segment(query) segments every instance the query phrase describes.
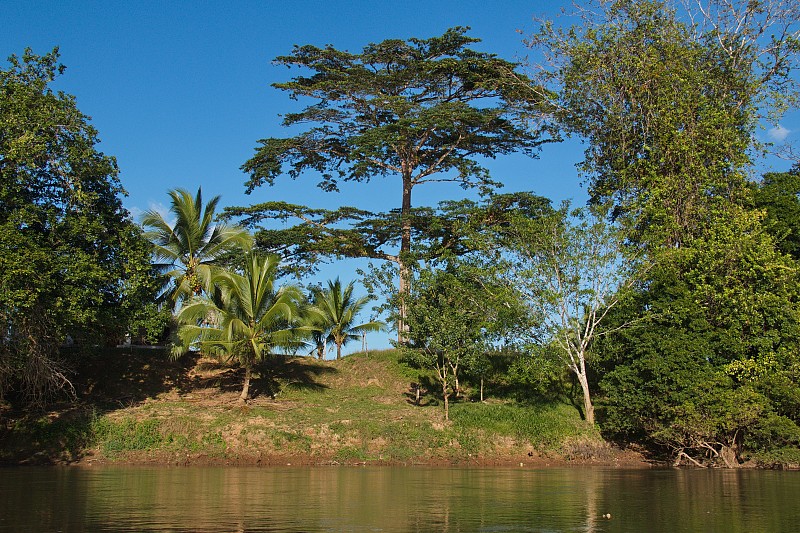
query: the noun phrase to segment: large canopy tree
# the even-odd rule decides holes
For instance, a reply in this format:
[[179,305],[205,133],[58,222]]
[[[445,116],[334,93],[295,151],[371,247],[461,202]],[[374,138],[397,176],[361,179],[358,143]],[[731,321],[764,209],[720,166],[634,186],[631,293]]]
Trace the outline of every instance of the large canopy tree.
[[[360,54],[308,45],[296,47],[291,55],[278,57],[274,62],[291,67],[299,67],[312,73],[273,86],[289,92],[292,98],[314,101],[301,111],[284,115],[284,126],[310,125],[306,130],[292,137],[262,139],[253,157],[242,166],[249,175],[248,192],[287,173],[294,179],[307,172],[321,174],[320,188],[337,192],[340,181],[368,182],[377,177],[395,176],[401,190],[398,218],[400,224],[399,251],[382,257],[399,266],[399,294],[408,294],[411,273],[412,217],[412,191],[416,186],[432,182],[454,182],[465,188],[478,187],[487,191],[496,185],[481,160],[517,151],[532,155],[543,141],[542,111],[543,94],[517,69],[518,65],[468,47],[480,40],[466,36],[467,28],[456,27],[435,38],[402,40],[392,39],[366,46]],[[404,304],[401,297],[398,330],[403,333]]]
[[58,49],[40,57],[27,49],[22,57],[10,56],[8,67],[0,70],[0,331],[0,396],[12,388],[30,400],[42,400],[50,390],[70,387],[65,369],[59,362],[59,347],[69,335],[78,343],[100,343],[125,333],[128,319],[151,297],[149,248],[142,244],[140,232],[121,205],[120,195],[124,192],[118,180],[116,160],[97,150],[98,137],[88,118],[78,110],[74,96],[51,90],[50,85],[66,68],[58,63]]

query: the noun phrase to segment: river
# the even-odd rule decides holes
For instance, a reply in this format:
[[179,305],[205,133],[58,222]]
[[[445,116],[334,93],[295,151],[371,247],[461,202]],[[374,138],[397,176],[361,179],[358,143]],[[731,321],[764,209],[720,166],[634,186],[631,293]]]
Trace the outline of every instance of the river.
[[0,468],[0,531],[27,532],[374,532],[653,532],[787,533],[800,531],[800,472],[590,468],[506,469],[355,467],[225,468],[63,467],[43,468]]

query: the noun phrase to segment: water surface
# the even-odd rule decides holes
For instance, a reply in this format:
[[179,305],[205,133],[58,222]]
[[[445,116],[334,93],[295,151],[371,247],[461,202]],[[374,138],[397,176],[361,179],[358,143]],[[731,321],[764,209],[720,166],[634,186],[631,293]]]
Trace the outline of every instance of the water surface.
[[267,468],[173,468],[90,467],[84,468],[0,468],[0,531],[29,532],[306,532],[329,531],[469,532],[666,532],[775,533],[800,531],[800,473],[771,471],[635,470],[584,468],[535,470],[523,469],[475,469],[359,467]]

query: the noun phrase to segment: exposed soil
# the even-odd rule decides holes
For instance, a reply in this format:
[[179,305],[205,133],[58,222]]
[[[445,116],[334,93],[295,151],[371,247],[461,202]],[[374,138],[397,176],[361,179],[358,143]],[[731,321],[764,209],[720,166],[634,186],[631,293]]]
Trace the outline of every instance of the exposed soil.
[[379,460],[362,461],[352,460],[340,461],[331,457],[325,458],[318,455],[278,455],[238,454],[227,457],[216,457],[201,453],[182,454],[178,455],[167,452],[128,453],[127,457],[111,460],[89,453],[77,461],[68,464],[78,466],[122,465],[139,466],[256,466],[260,467],[281,466],[410,466],[437,467],[462,467],[483,468],[500,467],[505,468],[516,467],[536,469],[566,467],[607,467],[631,469],[661,468],[666,464],[647,461],[642,455],[635,452],[615,449],[612,458],[606,460],[588,459],[574,459],[570,460],[556,456],[548,457],[536,455],[530,456],[526,454],[512,457],[478,457],[462,460],[451,460],[431,458],[407,461],[389,460]]

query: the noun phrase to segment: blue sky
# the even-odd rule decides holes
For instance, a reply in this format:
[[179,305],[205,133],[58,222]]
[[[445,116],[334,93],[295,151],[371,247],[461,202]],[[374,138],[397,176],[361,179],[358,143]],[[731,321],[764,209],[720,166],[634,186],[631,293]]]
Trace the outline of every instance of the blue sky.
[[[102,141],[101,150],[118,158],[122,181],[129,194],[124,204],[134,212],[165,201],[167,188],[203,186],[204,192],[223,195],[222,204],[232,205],[278,199],[321,206],[368,203],[387,199],[374,209],[395,208],[393,195],[375,193],[389,183],[379,180],[368,186],[345,187],[338,196],[316,190],[314,178],[295,182],[288,179],[273,188],[260,189],[247,198],[244,194],[245,175],[238,168],[251,156],[259,138],[285,135],[278,116],[296,105],[286,95],[269,84],[289,79],[296,72],[271,64],[273,57],[289,53],[295,44],[331,45],[357,52],[366,44],[388,38],[431,37],[455,25],[472,26],[471,35],[484,40],[475,47],[508,59],[522,58],[527,52],[519,32],[531,28],[535,4],[518,1],[413,1],[388,3],[369,1],[220,2],[86,1],[54,2],[5,0],[0,25],[0,54],[5,58],[29,46],[41,54],[58,45],[67,70],[57,86],[76,96],[80,110],[91,116]],[[496,177],[510,186],[560,198],[577,195],[573,157],[565,161],[563,147],[548,147],[539,163],[520,156],[497,164]],[[458,187],[444,187],[440,190],[416,192],[419,205],[462,193]]]
[[[484,40],[474,47],[510,60],[522,60],[528,53],[521,39],[533,29],[533,15],[554,15],[566,2],[484,0],[379,2],[359,0],[240,1],[65,1],[3,0],[0,22],[0,56],[4,59],[29,47],[41,55],[58,45],[67,70],[56,87],[76,96],[79,109],[90,116],[99,133],[101,150],[118,158],[121,182],[130,195],[123,202],[133,214],[166,204],[166,190],[182,186],[192,191],[201,185],[205,196],[222,195],[222,205],[246,205],[275,199],[329,209],[348,204],[376,211],[399,207],[399,183],[389,177],[366,184],[345,185],[339,194],[320,192],[312,175],[295,181],[288,178],[245,195],[245,175],[238,169],[252,154],[258,139],[283,135],[279,116],[296,105],[286,95],[269,84],[289,79],[296,72],[270,64],[274,57],[289,53],[295,44],[331,45],[356,52],[368,43],[390,38],[432,37],[455,25],[472,27],[470,35]],[[501,158],[491,164],[492,175],[512,190],[530,190],[557,200],[572,198],[580,203],[587,197],[573,166],[582,158],[580,143],[574,141],[545,147],[536,161],[520,155]],[[442,199],[461,197],[466,193],[454,185],[426,186],[415,189],[415,205],[434,205]],[[318,280],[339,275],[345,280],[354,279],[353,262],[323,270]],[[790,141],[800,125],[797,120],[781,124]],[[788,163],[776,162],[775,170],[787,170]]]

